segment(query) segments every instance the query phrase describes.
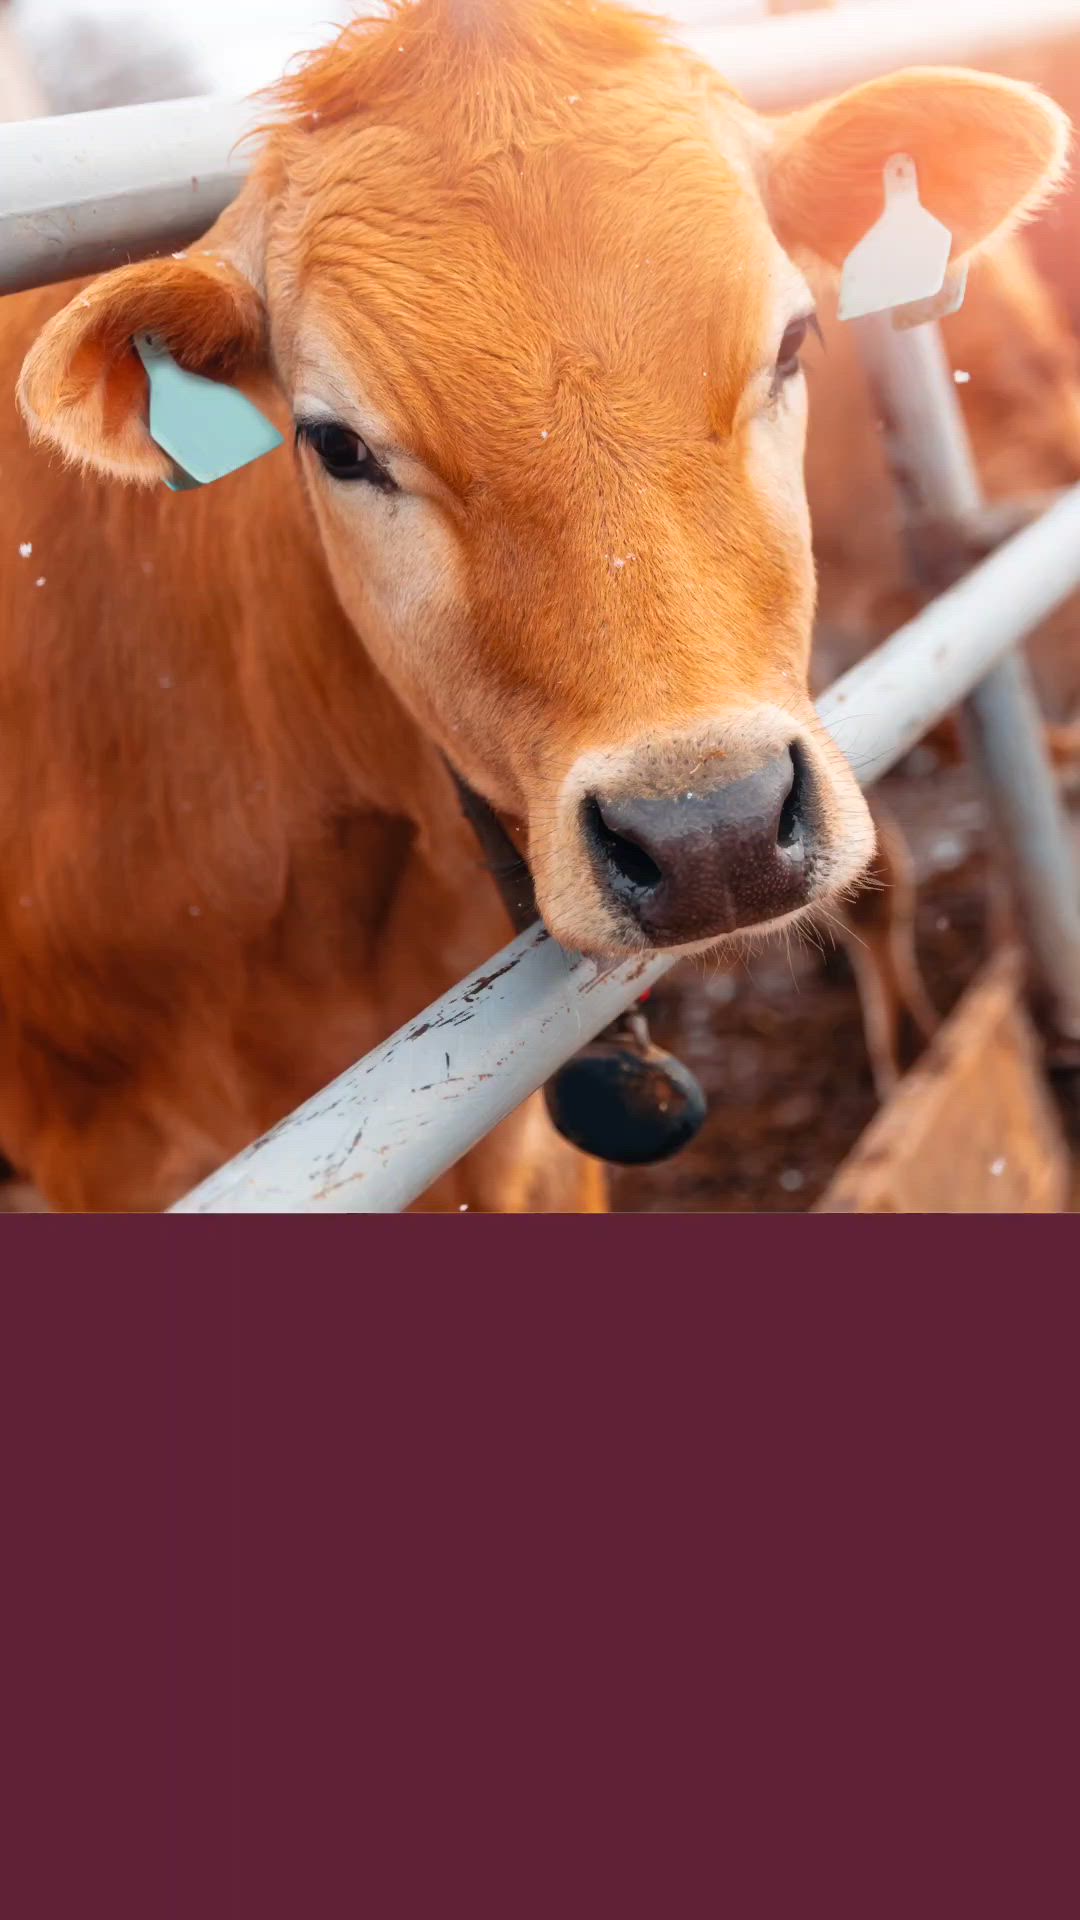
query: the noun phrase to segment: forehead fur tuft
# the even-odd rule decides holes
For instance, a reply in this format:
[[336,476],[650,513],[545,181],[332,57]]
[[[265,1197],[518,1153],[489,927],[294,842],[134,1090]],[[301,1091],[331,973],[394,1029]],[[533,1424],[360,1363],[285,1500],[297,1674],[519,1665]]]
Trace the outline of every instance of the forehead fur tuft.
[[442,95],[449,111],[465,98],[484,103],[487,135],[496,130],[490,122],[539,104],[540,88],[582,93],[592,79],[616,66],[635,62],[666,44],[665,22],[614,4],[590,4],[590,0],[390,0],[388,12],[351,21],[330,44],[302,58],[294,70],[263,96],[273,109],[273,124],[315,129],[377,105],[381,111],[405,110],[420,90],[429,108]]

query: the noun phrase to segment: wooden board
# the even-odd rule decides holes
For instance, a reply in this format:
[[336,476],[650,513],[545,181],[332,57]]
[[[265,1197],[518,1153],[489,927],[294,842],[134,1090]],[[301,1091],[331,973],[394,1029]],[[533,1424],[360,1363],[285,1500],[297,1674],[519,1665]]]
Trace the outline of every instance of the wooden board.
[[969,989],[920,1061],[871,1123],[816,1206],[815,1212],[928,1213],[1036,1213],[1065,1210],[1069,1157],[1044,1079],[1039,1045],[1021,998],[1022,964],[1016,951],[1005,951],[990,962]]

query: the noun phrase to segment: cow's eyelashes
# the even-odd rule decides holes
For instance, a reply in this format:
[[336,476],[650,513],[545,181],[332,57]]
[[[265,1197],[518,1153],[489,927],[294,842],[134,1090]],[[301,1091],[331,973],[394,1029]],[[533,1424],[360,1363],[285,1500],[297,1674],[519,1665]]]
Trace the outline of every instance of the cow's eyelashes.
[[811,329],[821,339],[821,330],[816,314],[812,312],[794,319],[787,327],[780,342],[774,372],[774,390],[796,373],[800,366],[800,355],[808,333]]
[[340,423],[321,421],[298,421],[296,429],[297,443],[304,442],[312,447],[330,476],[342,482],[365,482],[386,491],[397,491],[396,484],[387,470],[380,464],[362,439],[354,430]]

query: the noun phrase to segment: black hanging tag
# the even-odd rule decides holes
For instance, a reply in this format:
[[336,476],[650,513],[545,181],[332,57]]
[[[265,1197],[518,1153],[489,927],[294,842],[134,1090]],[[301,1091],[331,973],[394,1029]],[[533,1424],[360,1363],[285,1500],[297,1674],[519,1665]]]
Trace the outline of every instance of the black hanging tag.
[[706,1100],[698,1079],[677,1057],[653,1044],[640,1005],[626,1013],[568,1060],[545,1085],[544,1096],[549,1114],[558,1132],[582,1151],[615,1164],[630,1166],[661,1162],[679,1151],[694,1138],[706,1118]]

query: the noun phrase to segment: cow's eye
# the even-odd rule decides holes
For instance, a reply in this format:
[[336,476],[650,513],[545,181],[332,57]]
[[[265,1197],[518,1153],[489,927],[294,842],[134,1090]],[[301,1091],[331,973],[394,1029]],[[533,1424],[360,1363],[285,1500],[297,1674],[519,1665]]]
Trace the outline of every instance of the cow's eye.
[[775,371],[777,383],[790,378],[797,372],[800,364],[799,356],[805,341],[810,322],[808,317],[801,317],[791,322],[784,332],[778,352]]
[[805,343],[808,331],[812,331],[821,339],[821,330],[816,314],[812,312],[790,321],[781,339],[774,372],[774,390],[799,371],[801,351]]
[[344,425],[327,422],[299,422],[297,428],[297,439],[306,441],[317,454],[327,472],[335,479],[347,482],[365,481],[386,491],[396,491],[396,484],[385,468],[381,466],[359,435]]

